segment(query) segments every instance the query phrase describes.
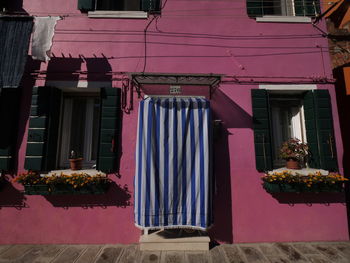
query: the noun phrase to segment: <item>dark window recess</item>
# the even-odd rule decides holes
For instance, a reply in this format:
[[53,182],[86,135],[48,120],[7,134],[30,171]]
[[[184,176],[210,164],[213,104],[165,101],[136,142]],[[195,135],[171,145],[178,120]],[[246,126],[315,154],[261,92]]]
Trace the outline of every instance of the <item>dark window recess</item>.
[[82,11],[92,11],[96,10],[111,11],[135,11],[156,12],[160,12],[160,0],[117,0],[119,1],[113,0],[78,0],[78,9]]
[[248,16],[252,17],[256,17],[268,15],[285,16],[304,16],[313,17],[320,13],[320,0],[267,0],[269,1],[263,0],[247,0],[247,12]]
[[[337,163],[336,146],[333,128],[333,124],[332,111],[329,92],[325,90],[306,91],[301,98],[303,102],[305,121],[306,136],[311,154],[308,163],[311,168],[319,168],[331,171],[338,171]],[[260,171],[267,171],[272,169],[274,156],[273,149],[274,141],[272,125],[271,106],[272,98],[268,91],[254,88],[251,92],[252,97],[253,117],[254,139],[255,146],[256,168]]]

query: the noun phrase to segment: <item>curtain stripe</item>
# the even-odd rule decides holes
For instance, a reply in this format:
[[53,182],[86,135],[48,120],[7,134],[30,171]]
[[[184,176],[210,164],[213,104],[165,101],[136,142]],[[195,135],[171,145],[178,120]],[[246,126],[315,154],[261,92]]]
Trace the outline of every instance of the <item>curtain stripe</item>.
[[[196,157],[195,153],[196,145],[196,137],[194,123],[195,123],[194,119],[194,115],[193,111],[191,111],[190,118],[190,126],[191,142],[190,147],[191,145],[191,179],[191,216],[192,220],[191,221],[191,225],[196,225],[196,176],[196,172],[195,174],[196,168]],[[192,103],[192,107],[194,106]]]
[[165,126],[164,131],[164,158],[165,156],[164,165],[164,216],[164,224],[162,225],[168,225],[168,215],[169,211],[168,207],[168,203],[169,197],[168,199],[169,191],[169,140],[169,100],[166,100],[165,103],[164,122]]
[[[156,145],[155,149],[156,149],[155,171],[155,178],[154,176],[155,182],[155,225],[159,227],[159,210],[160,190],[160,172],[159,174],[160,168],[160,140],[156,139],[155,141]],[[156,138],[160,138],[160,101],[157,101],[156,106]]]
[[[182,189],[181,188],[182,196],[182,214],[183,212],[182,220],[182,224],[185,225],[187,224],[187,214],[186,203],[186,186],[187,186],[185,182],[187,182],[186,175],[186,143],[182,142],[182,151],[181,149],[182,154],[181,158],[182,172],[182,183],[180,184]],[[186,115],[186,104],[182,99],[181,102],[181,121],[182,127],[181,131],[182,135],[181,137],[183,141],[186,141],[186,130],[187,132],[186,125],[187,125],[186,120],[187,120]]]
[[[152,155],[151,157],[152,144],[151,146],[152,138],[152,121],[153,105],[150,106],[152,107],[148,107],[147,132],[147,147],[146,164],[146,196],[145,203],[146,211],[150,211],[150,187],[152,160],[151,161]],[[149,226],[150,225],[149,218],[150,220],[149,214],[145,214],[145,226]],[[151,103],[153,104],[152,100]]]
[[203,230],[212,224],[211,218],[210,147],[210,113],[209,102],[203,99],[170,98],[172,99],[148,99],[140,102],[139,112],[136,159],[135,186],[135,222],[137,226],[151,228],[193,227]]
[[136,188],[137,185],[141,185],[142,183],[142,152],[143,154],[142,145],[142,141],[141,141],[143,129],[143,116],[144,116],[143,112],[144,104],[140,102],[139,115],[139,127],[137,140],[137,144],[138,154],[136,154],[137,165],[139,169],[138,172],[136,179],[137,178],[135,185],[135,189],[139,190],[138,191],[138,196],[137,194],[138,199],[135,205],[137,209],[138,213],[138,222],[141,222],[141,195],[142,197],[141,190],[143,188]]
[[177,142],[178,135],[177,137],[178,125],[177,106],[177,102],[175,99],[173,102],[173,129],[174,127],[173,134],[173,139],[174,137],[173,144],[174,159],[173,174],[173,203],[174,201],[173,208],[173,224],[177,226],[177,217],[178,197],[178,149]]

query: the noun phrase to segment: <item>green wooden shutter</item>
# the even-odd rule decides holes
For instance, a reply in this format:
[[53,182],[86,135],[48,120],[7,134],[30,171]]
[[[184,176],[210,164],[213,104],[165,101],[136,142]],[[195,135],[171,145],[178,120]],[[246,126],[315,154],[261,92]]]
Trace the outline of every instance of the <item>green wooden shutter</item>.
[[95,5],[95,1],[93,0],[78,0],[78,9],[84,11],[94,10]]
[[141,0],[141,9],[142,11],[151,12],[156,12],[160,11],[160,0]]
[[15,150],[17,135],[18,135],[17,130],[19,115],[20,100],[21,90],[20,88],[10,88],[6,89],[2,89],[0,96],[0,122],[2,125],[0,131],[0,171],[8,171],[13,169],[13,158]]
[[307,92],[304,98],[304,107],[306,126],[307,138],[311,153],[312,153],[312,159],[309,165],[314,168],[320,168],[331,171],[335,171],[338,170],[336,151],[335,140],[333,128],[332,108],[331,107],[330,96],[328,90],[316,90]]
[[100,129],[99,150],[97,164],[97,169],[107,173],[117,171],[119,165],[118,160],[118,153],[120,133],[121,109],[121,90],[118,88],[103,88],[101,91],[101,110]]
[[262,16],[264,14],[263,9],[263,0],[247,0],[246,3],[247,9],[247,13],[249,17],[255,17]]
[[316,115],[315,106],[314,95],[313,91],[309,91],[305,94],[303,103],[304,109],[305,122],[307,142],[308,143],[310,155],[309,154],[308,160],[309,166],[313,168],[321,168],[320,160],[320,156],[318,142],[318,132],[317,125],[315,117]]
[[59,115],[61,104],[61,91],[57,89],[48,87],[33,87],[32,99],[29,123],[26,157],[25,162],[25,168],[28,170],[43,171],[47,171],[55,169],[58,137],[59,121]]
[[270,120],[269,107],[268,98],[268,94],[266,90],[258,89],[252,89],[251,92],[252,98],[253,118],[254,138],[255,148],[256,166],[257,170],[262,171],[272,170],[272,150],[271,143]]
[[333,128],[332,107],[331,108],[330,96],[328,90],[314,90],[315,103],[316,121],[317,123],[319,144],[320,150],[320,158],[321,168],[332,171],[338,170],[336,151],[335,140]]

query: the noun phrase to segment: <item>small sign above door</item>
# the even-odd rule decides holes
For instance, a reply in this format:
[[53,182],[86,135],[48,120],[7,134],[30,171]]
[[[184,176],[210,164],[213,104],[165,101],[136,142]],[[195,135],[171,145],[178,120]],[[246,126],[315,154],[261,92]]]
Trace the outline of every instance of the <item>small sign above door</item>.
[[169,88],[169,93],[173,95],[177,94],[181,94],[182,93],[181,88],[181,86],[175,86],[171,85]]

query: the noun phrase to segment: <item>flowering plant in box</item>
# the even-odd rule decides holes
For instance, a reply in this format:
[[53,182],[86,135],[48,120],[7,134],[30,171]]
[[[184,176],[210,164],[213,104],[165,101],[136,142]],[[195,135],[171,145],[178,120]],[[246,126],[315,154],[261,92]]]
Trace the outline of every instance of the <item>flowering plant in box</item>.
[[15,177],[14,181],[20,183],[24,185],[33,185],[46,184],[46,180],[45,178],[40,176],[41,175],[32,171],[28,171],[30,172],[20,174],[16,177]]
[[331,173],[327,175],[323,175],[318,171],[314,173],[310,173],[307,175],[298,174],[298,173],[293,174],[287,170],[280,172],[276,172],[269,174],[264,175],[261,179],[263,180],[263,185],[265,189],[269,192],[302,192],[306,191],[321,192],[338,192],[343,191],[343,186],[345,182],[349,181],[348,179],[341,175],[337,173]]
[[285,160],[289,160],[291,159],[297,161],[302,161],[308,154],[308,146],[306,143],[302,143],[299,139],[293,138],[291,138],[283,143],[280,149],[280,158],[284,159]]
[[42,176],[34,172],[30,171],[28,173],[24,173],[17,176],[13,181],[20,183],[24,185],[32,185],[39,184],[54,185],[61,184],[70,185],[76,188],[82,187],[87,185],[98,184],[102,184],[110,182],[110,179],[105,176],[106,175],[99,174],[92,176],[88,174],[84,173],[80,173],[66,174],[63,173],[59,174],[53,174],[49,176],[47,175]]
[[308,186],[319,183],[327,184],[331,185],[336,183],[349,181],[348,180],[348,179],[341,175],[337,173],[331,173],[328,175],[323,175],[318,171],[314,173],[310,173],[307,175],[298,174],[298,173],[293,174],[290,172],[286,170],[281,172],[276,172],[269,174],[264,175],[261,179],[265,182],[274,183],[293,183],[304,184]]
[[74,173],[69,175],[61,173],[62,174],[56,175],[58,174],[54,174],[50,176],[46,176],[46,184],[53,185],[61,184],[65,184],[73,186],[73,188],[78,188],[83,187],[87,185],[93,185],[109,183],[110,179],[105,176],[106,175],[99,174],[92,176],[89,175],[85,173]]

